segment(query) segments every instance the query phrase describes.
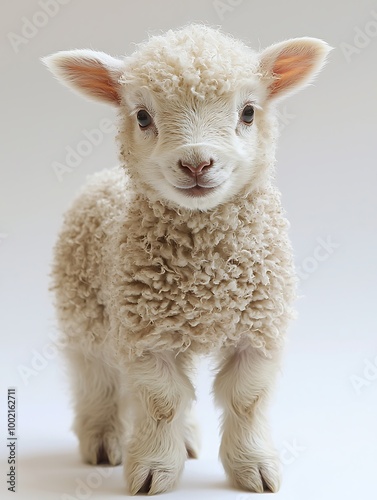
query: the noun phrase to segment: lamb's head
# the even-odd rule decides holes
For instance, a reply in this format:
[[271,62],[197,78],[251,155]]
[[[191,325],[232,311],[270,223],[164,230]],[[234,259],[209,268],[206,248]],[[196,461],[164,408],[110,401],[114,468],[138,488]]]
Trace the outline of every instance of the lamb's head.
[[213,29],[199,25],[192,25],[178,31],[171,31],[161,36],[155,36],[139,46],[134,54],[123,59],[117,59],[103,53],[84,50],[60,52],[45,59],[46,64],[60,80],[88,96],[117,105],[120,112],[120,134],[121,158],[136,186],[151,198],[158,198],[189,209],[207,210],[234,197],[244,189],[254,189],[269,177],[274,151],[274,132],[273,103],[307,84],[321,68],[330,49],[323,41],[311,38],[294,39],[274,45],[259,53],[254,52],[242,43]]

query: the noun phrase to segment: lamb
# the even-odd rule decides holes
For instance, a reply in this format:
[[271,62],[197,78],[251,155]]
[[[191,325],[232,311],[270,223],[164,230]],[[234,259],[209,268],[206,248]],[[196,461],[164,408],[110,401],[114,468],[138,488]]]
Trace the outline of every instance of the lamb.
[[274,180],[275,147],[277,135],[276,102],[310,82],[323,66],[330,48],[323,40],[301,37],[278,43],[258,53],[218,29],[196,24],[155,36],[138,46],[134,54],[120,59],[92,50],[63,51],[43,59],[57,79],[88,97],[119,107],[120,166],[94,175],[68,211],[55,248],[52,276],[59,326],[64,335],[67,359],[71,368],[75,411],[74,429],[78,437],[83,460],[91,464],[125,464],[125,477],[131,494],[142,492],[153,494],[169,491],[177,484],[187,457],[197,458],[199,449],[198,428],[191,411],[195,395],[193,376],[198,355],[213,355],[219,366],[213,387],[216,401],[223,409],[220,455],[226,473],[236,487],[253,492],[278,491],[280,483],[279,461],[270,438],[267,408],[281,360],[287,326],[293,315],[296,281],[287,224]]

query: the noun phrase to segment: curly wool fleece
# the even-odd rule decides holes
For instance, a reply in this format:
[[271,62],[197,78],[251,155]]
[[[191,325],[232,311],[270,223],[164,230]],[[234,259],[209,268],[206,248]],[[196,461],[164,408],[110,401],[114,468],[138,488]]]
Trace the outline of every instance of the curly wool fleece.
[[[69,338],[74,344],[81,343],[89,352],[100,344],[110,360],[115,356],[141,355],[146,349],[183,351],[188,347],[198,353],[207,353],[216,348],[239,344],[241,337],[248,337],[251,344],[267,354],[282,343],[287,323],[292,314],[291,303],[294,298],[295,280],[292,266],[290,245],[287,236],[287,222],[281,213],[280,196],[276,189],[270,186],[251,193],[245,192],[237,197],[237,203],[228,203],[206,212],[196,212],[172,207],[162,202],[152,203],[140,193],[130,191],[124,172],[118,167],[95,175],[69,211],[57,245],[54,272],[59,317]],[[81,332],[90,332],[89,339]]]
[[[119,137],[123,169],[117,168],[95,175],[76,200],[66,215],[65,222],[56,246],[53,280],[60,326],[73,345],[81,344],[85,352],[94,351],[99,346],[109,361],[141,355],[146,350],[173,350],[178,353],[188,348],[197,353],[208,353],[223,346],[238,345],[243,337],[267,355],[282,344],[288,321],[292,315],[291,305],[295,296],[295,278],[287,233],[288,225],[282,214],[279,192],[272,185],[275,139],[274,124],[270,119],[267,123],[259,122],[261,140],[258,171],[263,181],[247,186],[233,199],[204,212],[185,209],[162,199],[145,183],[132,163],[127,158],[127,127],[122,122]],[[126,59],[128,78],[166,95],[190,91],[196,96],[227,93],[243,79],[257,78],[251,51],[240,42],[209,28],[192,26],[177,32],[172,31],[141,44],[135,54]],[[218,51],[231,55],[219,60]],[[184,76],[184,67],[192,70]]]
[[261,76],[258,72],[258,62],[257,54],[239,40],[206,26],[193,24],[179,31],[170,30],[163,35],[155,36],[151,39],[138,45],[138,50],[132,55],[126,59],[127,71],[121,78],[122,83],[136,83],[149,89],[156,94],[163,93],[164,97],[172,97],[190,92],[197,97],[204,99],[213,95],[220,96],[255,80],[257,76]]

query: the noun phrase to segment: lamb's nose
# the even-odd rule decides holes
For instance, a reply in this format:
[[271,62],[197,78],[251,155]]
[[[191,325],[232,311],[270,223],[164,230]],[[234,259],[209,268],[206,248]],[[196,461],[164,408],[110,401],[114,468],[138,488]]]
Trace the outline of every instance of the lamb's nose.
[[209,159],[211,160],[201,162],[197,165],[195,166],[181,160],[179,162],[180,167],[186,170],[187,169],[186,173],[190,175],[194,174],[195,176],[203,174],[203,173],[213,166],[213,159]]

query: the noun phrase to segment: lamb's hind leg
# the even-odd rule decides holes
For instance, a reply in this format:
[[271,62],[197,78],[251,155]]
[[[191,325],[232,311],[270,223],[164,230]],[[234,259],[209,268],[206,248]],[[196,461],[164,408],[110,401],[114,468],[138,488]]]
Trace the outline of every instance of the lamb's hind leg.
[[71,371],[75,413],[74,430],[78,437],[80,445],[80,451],[84,461],[91,464],[106,464],[117,465],[121,463],[122,459],[121,449],[123,437],[123,425],[119,409],[120,399],[120,386],[117,373],[102,361],[92,357],[87,357],[77,351],[68,351],[67,356],[71,366]]
[[191,382],[173,353],[148,353],[129,364],[128,379],[135,401],[135,421],[132,438],[127,448],[125,474],[131,494],[146,492],[150,494],[160,493],[170,490],[177,482],[183,469],[187,453],[185,442],[185,414],[194,396],[194,392]]
[[[183,424],[184,439],[187,453],[187,458],[192,459],[198,458],[200,449],[201,440],[199,423],[196,417],[195,407],[193,401],[187,408],[184,413]],[[186,352],[181,353],[175,358],[178,365],[185,374],[189,377],[192,384],[193,384],[193,379],[196,374],[196,369],[198,360],[198,356],[193,353],[189,350],[185,351]]]
[[280,484],[279,460],[271,442],[266,413],[270,393],[279,365],[279,357],[277,353],[270,359],[265,357],[259,350],[249,347],[243,350],[239,349],[228,350],[221,364],[221,368],[216,378],[214,388],[217,401],[224,408],[223,425],[223,433],[220,451],[220,456],[225,470],[235,486],[251,491],[260,492],[267,490],[274,492],[278,491]]
[[196,417],[193,406],[187,409],[185,413],[183,426],[184,432],[184,437],[185,445],[187,453],[187,458],[192,459],[197,459],[199,455],[200,447],[200,433],[199,424]]

